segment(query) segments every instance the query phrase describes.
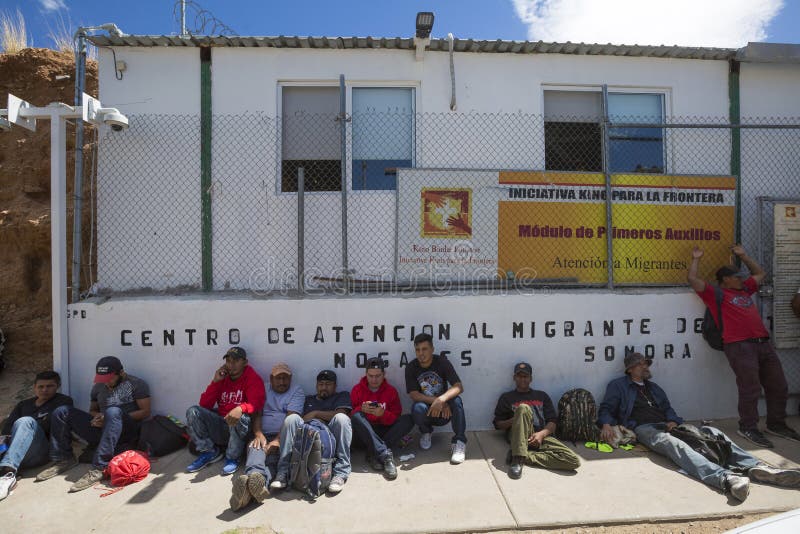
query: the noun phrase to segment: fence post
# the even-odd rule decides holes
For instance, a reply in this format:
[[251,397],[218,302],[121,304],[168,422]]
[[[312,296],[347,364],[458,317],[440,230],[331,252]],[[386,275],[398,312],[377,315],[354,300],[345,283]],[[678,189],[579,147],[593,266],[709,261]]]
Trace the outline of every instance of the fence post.
[[601,127],[602,134],[601,140],[602,171],[604,176],[606,199],[606,231],[607,261],[607,288],[614,289],[613,252],[612,225],[612,197],[610,168],[609,131],[608,100],[608,92],[607,85],[602,85],[602,107],[603,115]]
[[342,220],[342,276],[345,289],[346,291],[349,285],[348,248],[347,237],[348,230],[347,203],[347,161],[346,146],[347,142],[346,137],[347,133],[346,126],[347,121],[346,108],[346,91],[344,74],[342,74],[339,79],[340,85],[340,108],[339,112],[340,124],[341,174]]
[[297,288],[301,297],[304,293],[304,167],[299,167],[297,173],[298,231],[298,258],[297,271],[298,281]]

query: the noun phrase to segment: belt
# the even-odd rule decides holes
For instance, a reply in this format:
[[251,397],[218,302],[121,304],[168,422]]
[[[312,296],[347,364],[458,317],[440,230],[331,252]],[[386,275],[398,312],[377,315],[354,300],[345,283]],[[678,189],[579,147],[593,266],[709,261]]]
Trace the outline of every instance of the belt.
[[762,337],[758,338],[749,338],[741,341],[752,343],[765,343],[769,342],[770,338],[768,337]]

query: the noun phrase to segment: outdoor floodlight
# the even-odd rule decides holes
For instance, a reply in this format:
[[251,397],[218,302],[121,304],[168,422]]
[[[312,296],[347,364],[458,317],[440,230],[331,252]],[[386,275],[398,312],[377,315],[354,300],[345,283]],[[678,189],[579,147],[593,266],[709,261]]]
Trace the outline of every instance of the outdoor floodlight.
[[434,22],[434,12],[418,12],[416,16],[416,37],[422,39],[429,38]]

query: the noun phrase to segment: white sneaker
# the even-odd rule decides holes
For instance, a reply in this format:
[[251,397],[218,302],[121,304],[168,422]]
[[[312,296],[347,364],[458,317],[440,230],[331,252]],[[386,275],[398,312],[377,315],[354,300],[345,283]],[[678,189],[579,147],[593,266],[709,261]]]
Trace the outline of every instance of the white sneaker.
[[269,488],[273,490],[279,490],[284,489],[288,486],[288,482],[284,476],[279,475],[270,483]]
[[17,483],[15,473],[9,471],[4,475],[0,479],[0,500],[2,500],[12,493]]
[[422,433],[420,437],[419,444],[420,449],[425,450],[430,450],[432,443],[432,433]]
[[328,491],[335,494],[341,492],[346,482],[344,478],[340,476],[334,476],[330,483],[328,487]]
[[459,464],[465,461],[466,444],[460,441],[456,441],[456,442],[452,444],[452,454],[450,460],[452,464]]
[[726,479],[727,488],[733,497],[741,502],[745,501],[749,494],[750,489],[749,486],[749,478],[746,477],[729,474]]

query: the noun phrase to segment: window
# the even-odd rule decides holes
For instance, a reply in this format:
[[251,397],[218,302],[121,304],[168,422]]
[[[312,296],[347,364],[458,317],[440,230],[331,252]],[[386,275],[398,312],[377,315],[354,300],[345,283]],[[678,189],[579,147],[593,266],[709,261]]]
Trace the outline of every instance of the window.
[[[545,90],[544,95],[545,137],[545,166],[546,170],[597,172],[602,171],[602,138],[600,124],[602,117],[602,94],[597,91],[569,91]],[[629,172],[665,173],[664,140],[663,130],[656,128],[611,128],[609,132],[609,168],[612,173]],[[632,123],[662,123],[664,118],[664,95],[653,93],[608,93],[609,121]]]
[[352,190],[396,190],[396,167],[412,167],[414,121],[413,88],[352,88]]
[[340,124],[336,119],[339,112],[339,87],[284,87],[282,91],[282,117],[281,121],[282,143],[281,192],[297,192],[297,168],[304,167],[305,191],[341,191],[341,163]]

